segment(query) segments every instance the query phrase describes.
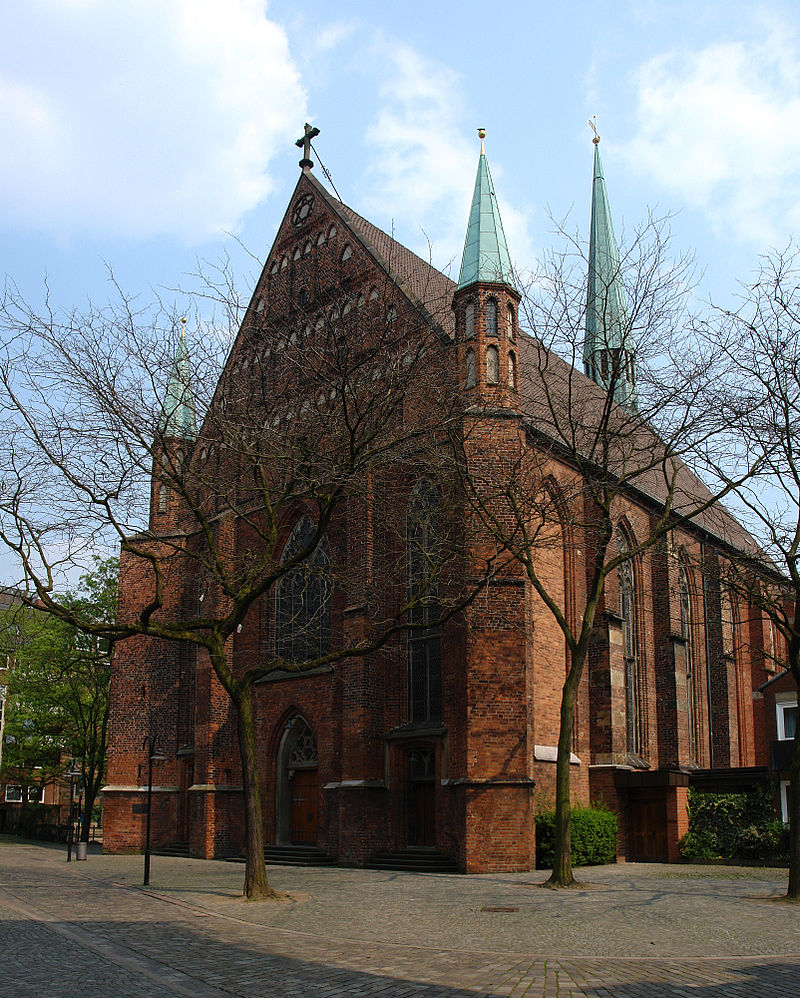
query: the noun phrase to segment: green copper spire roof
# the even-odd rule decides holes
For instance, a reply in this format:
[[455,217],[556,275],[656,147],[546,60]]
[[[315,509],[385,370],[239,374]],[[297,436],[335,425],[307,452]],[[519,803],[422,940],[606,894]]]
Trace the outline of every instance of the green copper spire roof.
[[185,336],[185,319],[182,319],[181,333],[165,394],[162,416],[159,425],[160,432],[166,437],[171,437],[194,441],[197,436],[194,398],[191,388],[191,379],[189,359]]
[[595,133],[588,276],[588,286],[584,351],[584,363],[587,374],[608,390],[613,390],[615,401],[632,408],[636,407],[634,352],[627,325],[625,294],[621,279],[618,249],[614,234],[611,214],[599,150],[599,136]]
[[483,144],[485,131],[480,128],[481,148],[458,285],[459,289],[477,282],[504,283],[513,288],[514,284],[511,263],[494,188]]

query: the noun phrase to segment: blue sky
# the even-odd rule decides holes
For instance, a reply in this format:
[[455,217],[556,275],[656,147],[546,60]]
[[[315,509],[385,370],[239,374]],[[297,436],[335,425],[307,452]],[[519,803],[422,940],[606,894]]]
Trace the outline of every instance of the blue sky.
[[672,213],[675,252],[694,251],[703,274],[697,295],[725,303],[770,246],[782,247],[800,227],[800,14],[794,3],[699,0],[572,0],[568,3],[411,0],[391,5],[351,0],[88,0],[28,0],[0,5],[0,271],[35,302],[47,280],[53,306],[66,309],[109,296],[108,267],[129,295],[184,285],[197,259],[232,254],[245,291],[253,285],[253,265],[241,247],[264,259],[298,176],[296,140],[306,120],[322,129],[315,145],[343,200],[417,251],[457,274],[478,156],[477,126],[486,127],[488,153],[512,258],[519,269],[529,271],[554,240],[549,212],[587,233],[593,153],[588,118],[596,114],[616,232],[631,230],[651,208]]
[[487,148],[512,257],[525,270],[554,241],[548,211],[587,231],[591,168],[590,115],[596,115],[616,229],[632,228],[651,206],[679,213],[673,225],[676,250],[693,249],[705,274],[699,293],[722,300],[753,271],[758,253],[784,243],[800,222],[800,16],[794,4],[648,0],[542,3],[417,2],[389,5],[344,0],[334,5],[313,0],[27,0],[0,10],[0,184],[1,270],[35,296],[46,273],[57,306],[105,297],[108,264],[127,291],[176,286],[198,256],[215,258],[227,248],[236,254],[229,232],[260,258],[267,252],[298,174],[295,140],[307,119],[322,129],[315,144],[344,201],[416,249],[444,268],[460,257],[478,149],[475,128],[487,127]]

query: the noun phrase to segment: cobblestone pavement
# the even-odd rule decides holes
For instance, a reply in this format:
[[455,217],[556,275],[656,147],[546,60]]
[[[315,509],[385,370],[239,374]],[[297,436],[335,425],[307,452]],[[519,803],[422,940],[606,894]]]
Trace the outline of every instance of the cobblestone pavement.
[[247,903],[239,896],[244,868],[230,863],[152,857],[151,889],[141,888],[142,857],[90,855],[87,862],[66,864],[65,849],[0,838],[0,998],[133,998],[297,996],[317,998],[351,995],[433,998],[615,996],[622,998],[676,998],[800,996],[800,909],[777,900],[785,889],[784,871],[717,867],[675,867],[627,864],[580,871],[585,887],[565,893],[540,889],[541,873],[470,876],[415,875],[348,869],[269,868],[271,882],[290,897],[280,903]]

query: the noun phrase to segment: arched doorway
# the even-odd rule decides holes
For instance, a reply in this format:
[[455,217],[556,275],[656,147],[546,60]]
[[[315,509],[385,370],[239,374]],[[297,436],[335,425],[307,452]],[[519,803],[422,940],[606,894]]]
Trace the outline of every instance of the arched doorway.
[[280,743],[277,762],[276,844],[283,845],[316,844],[318,815],[318,757],[316,741],[310,727],[302,717],[296,716],[288,722]]

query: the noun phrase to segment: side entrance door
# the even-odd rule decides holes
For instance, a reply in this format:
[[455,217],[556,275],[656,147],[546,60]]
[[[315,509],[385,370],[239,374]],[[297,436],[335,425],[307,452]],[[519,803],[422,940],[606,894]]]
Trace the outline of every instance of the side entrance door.
[[318,794],[317,769],[305,770],[296,770],[291,781],[291,836],[292,844],[315,844],[317,840],[317,828]]
[[630,857],[633,862],[666,862],[668,858],[667,842],[666,801],[662,794],[644,794],[631,799],[629,815],[629,835]]

